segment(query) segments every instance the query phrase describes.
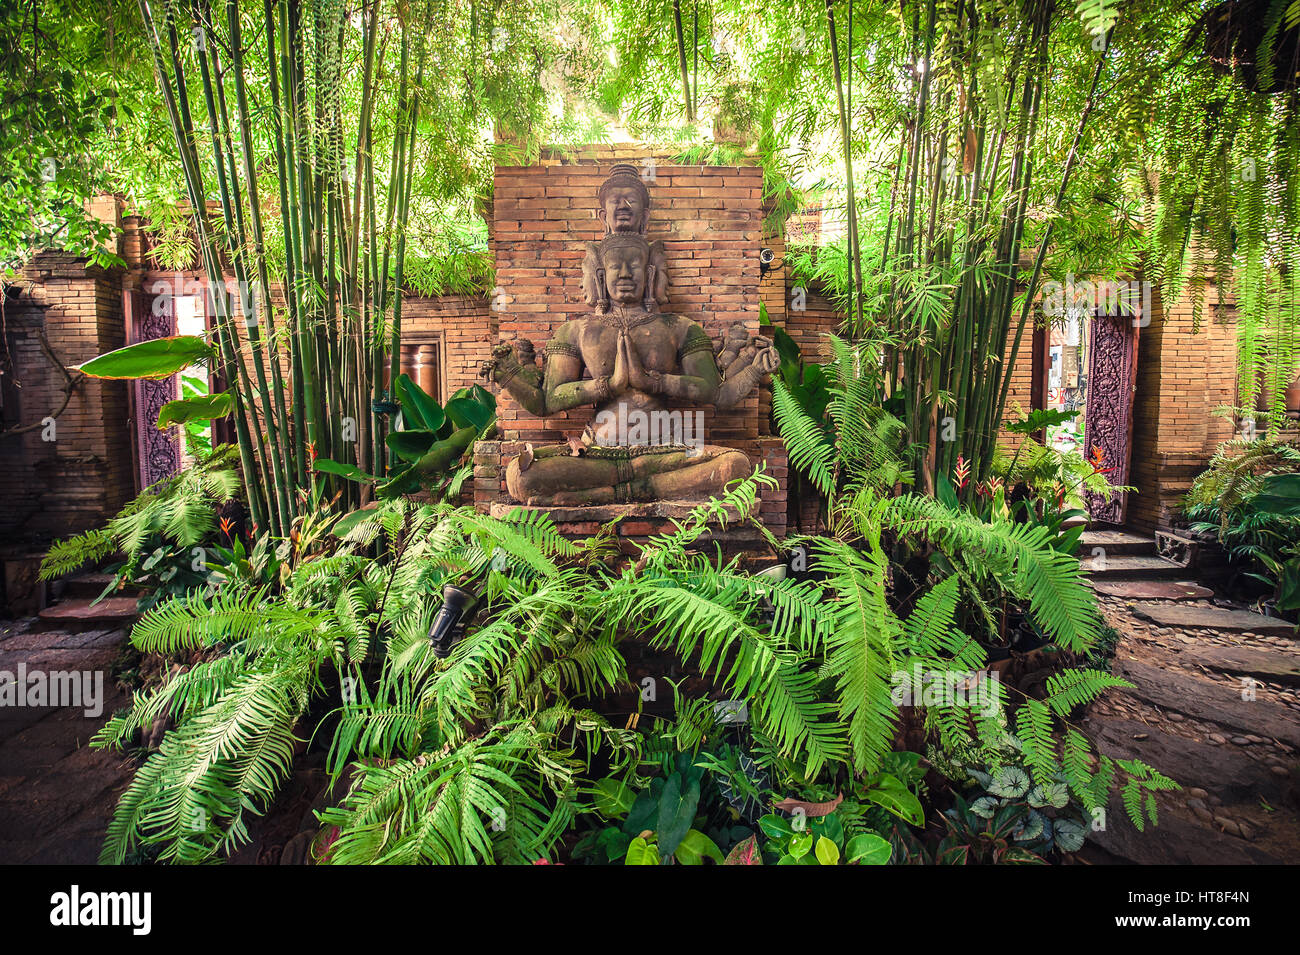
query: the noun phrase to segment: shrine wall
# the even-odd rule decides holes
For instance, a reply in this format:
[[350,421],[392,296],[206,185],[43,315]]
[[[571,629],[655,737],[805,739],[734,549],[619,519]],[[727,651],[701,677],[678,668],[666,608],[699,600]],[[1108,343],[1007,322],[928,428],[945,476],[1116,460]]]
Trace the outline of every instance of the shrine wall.
[[[683,166],[673,164],[667,154],[641,146],[596,146],[574,153],[546,152],[537,165],[495,169],[492,236],[497,282],[494,298],[500,340],[529,339],[540,355],[556,328],[589,312],[583,298],[581,270],[586,241],[600,241],[605,227],[596,216],[597,191],[615,163],[630,163],[642,170],[651,198],[648,240],[664,240],[670,278],[669,303],[664,307],[698,322],[719,347],[727,327],[743,321],[752,335],[760,334],[760,301],[784,300],[777,275],[760,289],[759,251],[772,238],[763,231],[762,170],[756,166]],[[704,409],[704,442],[741,449],[755,462],[763,461],[782,488],[763,491],[762,518],[771,530],[780,534],[786,525],[786,467],[783,443],[768,433],[769,406],[758,389],[733,410]],[[594,412],[586,407],[540,420],[520,409],[507,393],[498,394],[498,420],[502,438],[476,455],[475,500],[480,507],[508,500],[504,487],[504,464],[526,444],[554,443],[581,432]]]

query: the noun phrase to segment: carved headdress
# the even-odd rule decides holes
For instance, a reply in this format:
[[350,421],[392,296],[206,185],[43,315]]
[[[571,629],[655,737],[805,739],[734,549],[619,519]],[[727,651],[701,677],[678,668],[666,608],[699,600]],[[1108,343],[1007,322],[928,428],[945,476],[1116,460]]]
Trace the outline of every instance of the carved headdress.
[[[630,164],[615,164],[597,192],[598,210],[606,229],[606,239],[616,235],[630,235],[644,238],[651,201],[649,190],[637,169]],[[617,187],[631,187],[639,192],[643,200],[645,211],[634,232],[628,229],[618,230],[604,213],[604,203],[610,189]],[[587,252],[582,265],[582,280],[585,303],[600,312],[607,310],[608,303],[602,275],[601,258],[602,243],[586,242]],[[654,312],[659,305],[667,304],[669,283],[665,252],[662,241],[647,242],[649,262],[653,267],[645,306]]]
[[[603,211],[607,195],[614,187],[629,187],[638,191],[642,199],[643,206],[647,213],[651,205],[651,200],[648,188],[640,175],[634,167],[628,164],[617,164],[612,169],[609,175],[599,188],[597,195],[599,209]],[[605,225],[608,232],[627,231],[618,229],[606,218]],[[644,235],[644,226],[638,228]]]

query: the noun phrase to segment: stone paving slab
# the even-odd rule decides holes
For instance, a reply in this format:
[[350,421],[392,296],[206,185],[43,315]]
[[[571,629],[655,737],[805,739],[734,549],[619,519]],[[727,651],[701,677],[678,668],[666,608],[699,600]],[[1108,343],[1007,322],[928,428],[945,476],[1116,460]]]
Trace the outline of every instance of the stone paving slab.
[[33,670],[103,671],[102,713],[87,718],[84,707],[0,707],[0,863],[95,864],[101,847],[105,830],[118,798],[131,779],[133,765],[115,753],[89,749],[88,742],[115,710],[125,704],[128,696],[113,684],[111,668],[124,632],[120,629],[54,629],[33,634],[22,620],[8,627],[9,638],[0,643],[0,669],[16,673],[20,663]]
[[1181,600],[1210,599],[1215,593],[1211,590],[1194,583],[1157,580],[1121,580],[1117,581],[1089,579],[1087,582],[1099,593],[1124,599],[1145,600]]
[[1229,610],[1205,607],[1191,607],[1154,603],[1137,605],[1132,608],[1135,615],[1163,627],[1213,629],[1232,632],[1249,632],[1274,636],[1296,636],[1296,626],[1284,620],[1244,610]]
[[1135,684],[1137,695],[1160,707],[1236,729],[1245,733],[1276,739],[1294,747],[1300,747],[1300,713],[1285,706],[1263,700],[1242,700],[1241,690],[1130,659],[1121,660],[1116,658],[1113,672]]
[[107,622],[119,624],[133,622],[138,615],[138,600],[133,597],[113,597],[92,605],[89,600],[65,602],[40,610],[39,616],[42,622],[61,626],[78,625],[90,626]]
[[1154,828],[1147,824],[1144,832],[1138,832],[1130,821],[1118,795],[1113,795],[1107,810],[1107,825],[1104,831],[1090,833],[1089,839],[1123,862],[1138,864],[1209,865],[1281,865],[1295,860],[1275,857],[1259,847],[1223,832],[1201,826],[1172,813],[1163,811],[1158,814],[1158,825]]
[[1099,579],[1130,579],[1134,578],[1149,579],[1161,578],[1167,579],[1185,576],[1187,572],[1186,568],[1157,556],[1127,555],[1081,559],[1080,563],[1083,572]]
[[1281,802],[1290,783],[1273,774],[1266,765],[1238,749],[1162,732],[1156,728],[1135,720],[1107,718],[1092,721],[1099,750],[1108,756],[1142,760],[1187,787],[1198,786],[1228,802],[1254,801],[1263,796],[1274,802]]
[[1180,662],[1191,662],[1204,667],[1229,673],[1253,676],[1266,682],[1300,686],[1300,657],[1282,652],[1270,652],[1243,647],[1223,647],[1209,644],[1188,646],[1178,656]]

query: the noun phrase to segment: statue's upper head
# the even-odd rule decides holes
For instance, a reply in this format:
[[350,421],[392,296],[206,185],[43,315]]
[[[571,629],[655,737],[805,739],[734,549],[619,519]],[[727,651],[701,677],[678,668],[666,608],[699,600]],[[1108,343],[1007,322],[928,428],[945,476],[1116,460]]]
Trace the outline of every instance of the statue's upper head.
[[649,191],[634,166],[626,164],[617,164],[598,190],[598,216],[605,225],[607,233],[623,233],[646,234],[650,205]]
[[645,305],[649,286],[650,258],[650,248],[646,239],[638,233],[614,232],[606,236],[599,245],[599,256],[610,301],[621,307]]

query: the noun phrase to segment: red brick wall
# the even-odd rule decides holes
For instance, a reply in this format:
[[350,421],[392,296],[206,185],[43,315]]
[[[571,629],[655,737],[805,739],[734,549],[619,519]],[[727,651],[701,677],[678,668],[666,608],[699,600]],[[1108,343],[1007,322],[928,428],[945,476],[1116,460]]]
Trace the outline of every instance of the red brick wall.
[[[39,546],[51,540],[101,525],[133,495],[131,438],[126,384],[85,378],[78,385],[66,410],[55,421],[54,441],[43,440],[42,428],[0,441],[0,532],[9,546]],[[6,305],[6,338],[13,364],[5,373],[13,377],[5,397],[18,400],[5,411],[6,427],[27,425],[52,414],[61,404],[64,380],[41,350],[39,331],[42,327],[56,356],[68,368],[124,344],[120,275],[86,269],[82,263],[65,255],[43,254],[27,269],[17,297]]]
[[445,400],[458,389],[482,382],[477,376],[482,362],[491,357],[491,350],[498,340],[496,317],[486,296],[470,296],[450,295],[428,298],[407,295],[403,301],[403,341],[412,343],[434,341],[438,343],[443,387],[441,399]]
[[[1207,305],[1198,330],[1193,332],[1192,304],[1186,292],[1172,307],[1166,308],[1154,289],[1152,323],[1140,330],[1134,415],[1131,483],[1139,490],[1129,498],[1128,521],[1132,527],[1148,531],[1169,526],[1178,518],[1181,499],[1196,475],[1207,465],[1218,445],[1234,435],[1233,418],[1212,414],[1217,407],[1236,405],[1236,362],[1235,299],[1229,294],[1224,297],[1230,306],[1219,316]],[[1217,302],[1217,289],[1207,282],[1204,294],[1205,303]]]

